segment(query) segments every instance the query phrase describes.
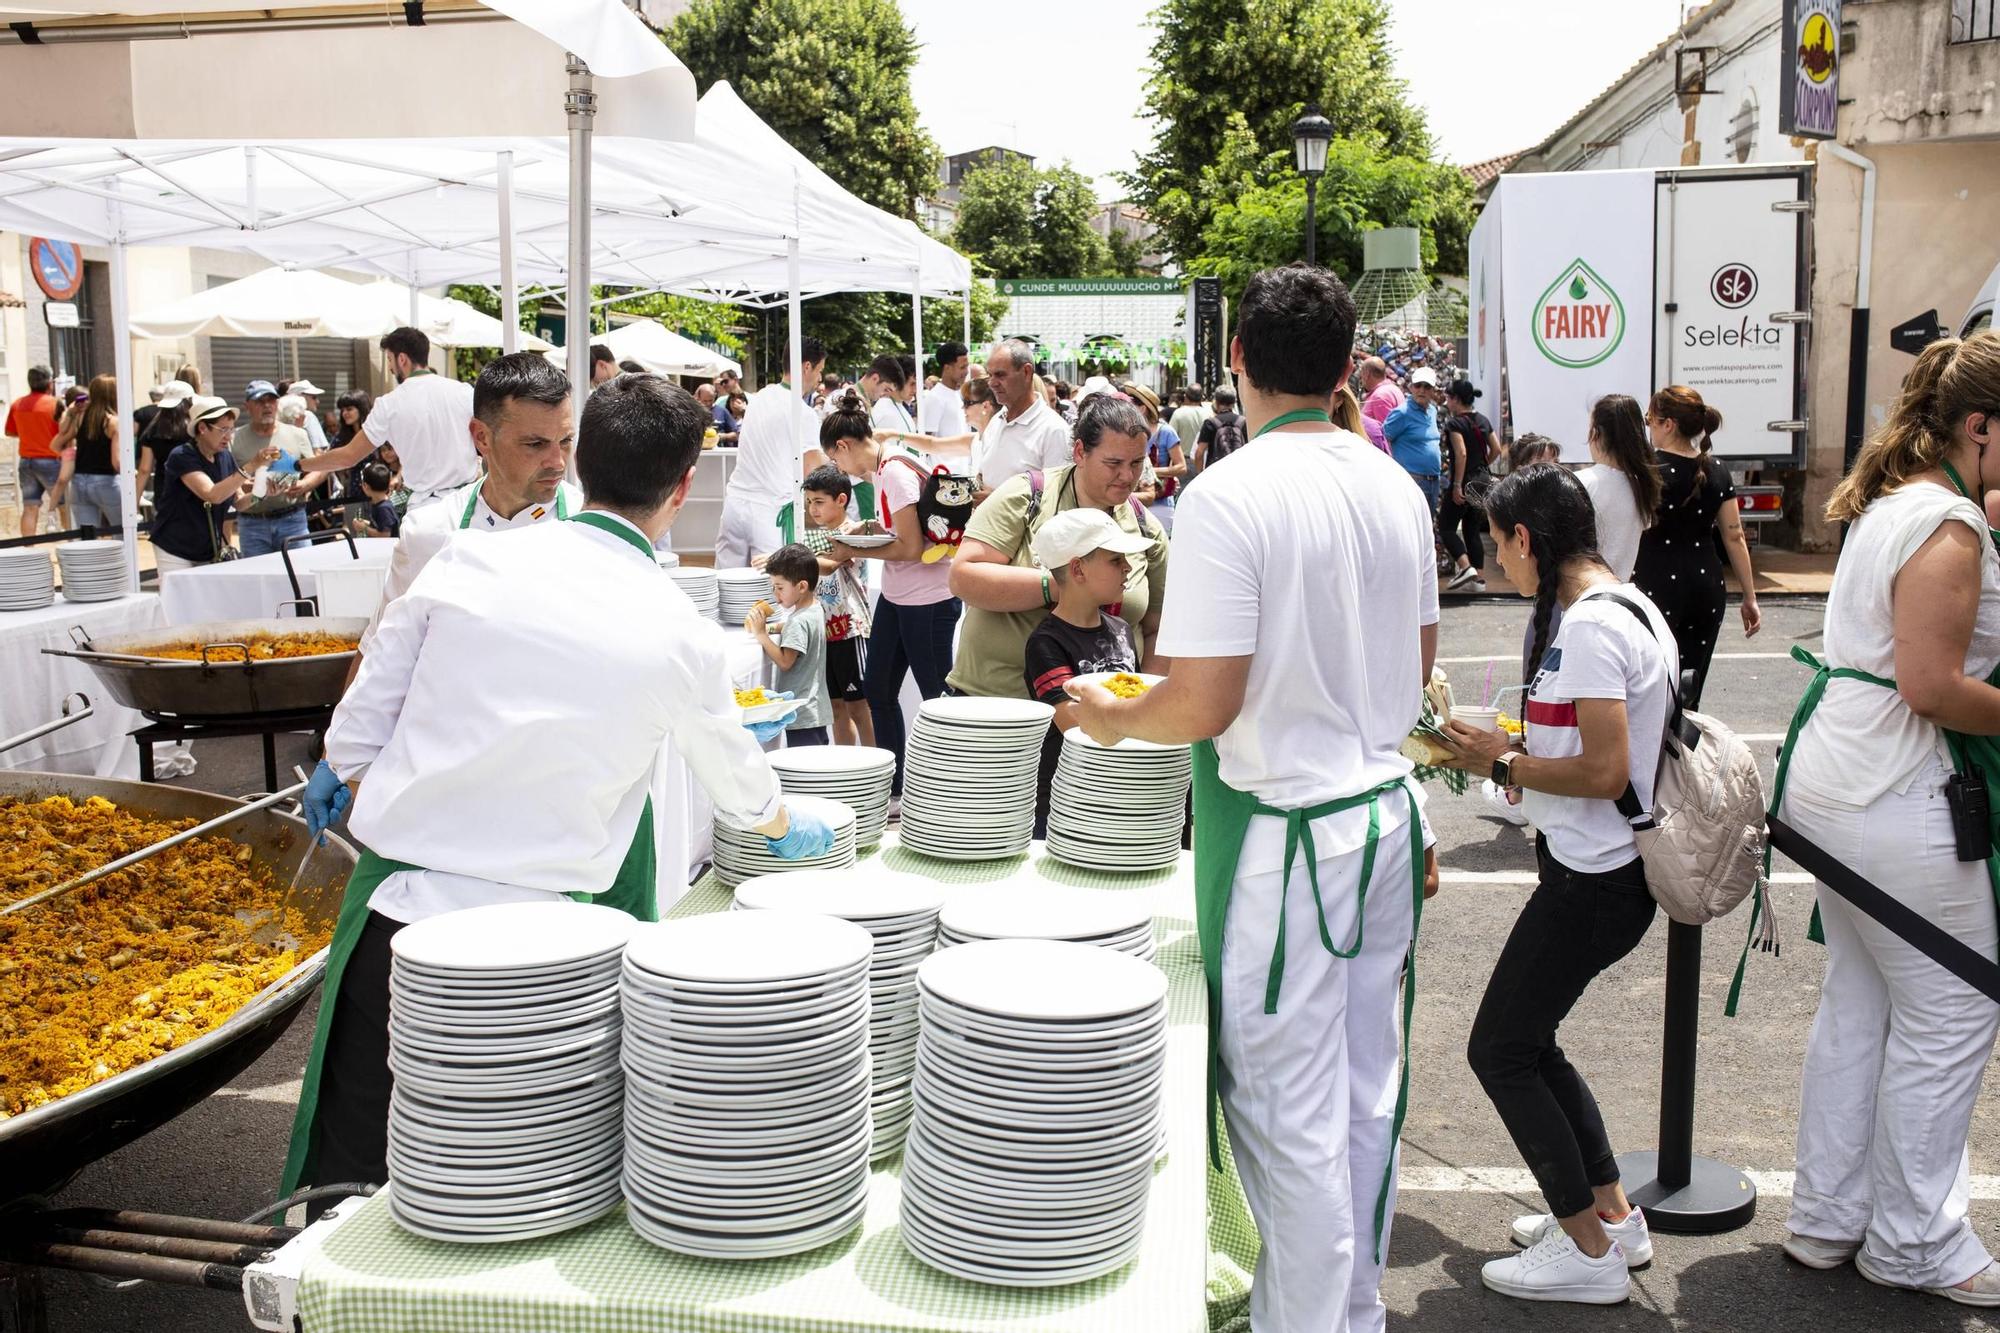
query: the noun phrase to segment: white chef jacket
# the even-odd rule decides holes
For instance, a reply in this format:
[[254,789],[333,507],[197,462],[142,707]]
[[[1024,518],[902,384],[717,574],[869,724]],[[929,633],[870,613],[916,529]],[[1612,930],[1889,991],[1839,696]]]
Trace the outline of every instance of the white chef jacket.
[[453,541],[427,565],[406,594],[385,610],[373,646],[326,733],[326,760],[344,780],[362,780],[349,827],[377,855],[426,868],[385,881],[370,906],[402,921],[489,902],[606,890],[630,847],[662,747],[671,739],[720,812],[757,825],[774,819],[781,804],[778,783],[735,706],[722,635],[646,554],[618,536],[575,521],[534,525],[505,541]]
[[413,375],[397,388],[374,402],[363,429],[375,445],[392,444],[401,460],[403,481],[413,494],[412,508],[445,490],[464,484],[480,474],[480,459],[469,434],[473,397],[472,386],[432,373]]
[[[484,477],[438,495],[436,502],[411,511],[404,519],[384,582],[382,608],[405,593],[423,567],[461,532],[497,532],[521,529],[541,521],[556,521],[557,504],[529,505],[511,518],[500,517],[484,500]],[[566,481],[559,483],[563,512],[573,515],[581,512],[585,503],[581,489]],[[358,644],[364,654],[369,651],[383,612],[379,607]],[[473,511],[467,522],[468,503]]]

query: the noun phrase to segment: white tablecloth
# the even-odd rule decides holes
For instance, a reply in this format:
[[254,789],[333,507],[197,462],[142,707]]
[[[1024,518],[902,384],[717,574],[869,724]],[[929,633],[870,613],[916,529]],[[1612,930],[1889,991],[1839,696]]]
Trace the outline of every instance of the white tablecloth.
[[51,771],[103,777],[138,778],[138,753],[128,733],[146,723],[140,714],[114,702],[88,665],[75,659],[44,655],[43,647],[73,648],[68,630],[79,624],[94,638],[158,628],[166,623],[159,595],[141,592],[108,602],[70,603],[59,596],[50,607],[32,611],[0,613],[0,738],[15,735],[58,717],[65,696],[79,690],[91,699],[94,710],[91,718],[0,754],[0,768]]
[[[166,573],[161,582],[161,596],[167,624],[182,625],[208,621],[270,618],[279,614],[279,605],[295,597],[281,552]],[[298,574],[301,594],[310,597],[318,592],[317,570],[332,563],[353,563],[345,540],[295,549],[289,558]],[[361,563],[386,569],[396,544],[393,538],[358,539],[355,543]],[[288,608],[283,615],[299,614],[300,608]]]

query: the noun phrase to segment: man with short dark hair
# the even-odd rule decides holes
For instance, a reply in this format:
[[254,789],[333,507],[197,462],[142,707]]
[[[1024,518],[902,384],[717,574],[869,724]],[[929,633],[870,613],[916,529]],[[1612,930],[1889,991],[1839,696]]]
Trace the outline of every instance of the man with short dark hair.
[[20,535],[27,538],[38,534],[40,512],[45,495],[53,515],[60,503],[61,457],[51,445],[60,428],[57,399],[51,391],[52,375],[47,367],[33,365],[28,371],[29,392],[9,405],[3,433],[18,441],[17,475],[22,497]]
[[970,372],[969,350],[963,342],[949,341],[940,345],[937,352],[938,384],[923,390],[923,432],[946,446],[937,452],[949,451],[953,447],[945,442],[961,440],[968,447],[971,442],[971,433],[965,414],[961,389]]
[[673,744],[722,815],[764,834],[771,853],[787,860],[826,854],[833,832],[813,816],[789,813],[767,759],[739,720],[721,632],[659,571],[653,551],[687,498],[707,421],[692,396],[652,374],[620,376],[590,394],[575,455],[586,507],[567,522],[537,524],[508,538],[453,541],[383,613],[373,646],[326,732],[326,755],[304,795],[310,836],[318,836],[353,801],[352,833],[366,846],[352,873],[327,964],[327,996],[294,1127],[287,1183],[386,1180],[386,1127],[393,1082],[387,1063],[391,939],[405,925],[453,910],[499,903],[565,904],[569,896],[620,893],[663,747]]
[[1398,1076],[1398,1001],[1429,876],[1421,793],[1400,750],[1416,720],[1435,652],[1438,597],[1428,519],[1400,470],[1360,437],[1332,426],[1327,403],[1349,372],[1356,310],[1344,286],[1328,270],[1299,264],[1254,274],[1240,299],[1230,365],[1247,410],[1252,442],[1204,475],[1178,508],[1172,571],[1157,651],[1174,665],[1165,682],[1133,700],[1072,683],[1080,726],[1102,744],[1128,737],[1195,746],[1196,913],[1211,1006],[1215,1082],[1243,1185],[1262,1239],[1249,1318],[1255,1329],[1381,1331],[1386,1314],[1378,1290],[1393,1212],[1397,1136],[1403,1112]]
[[593,343],[590,349],[590,381],[592,389],[619,374],[618,358],[608,346],[602,343]]
[[362,427],[349,442],[316,456],[315,468],[340,472],[364,461],[384,444],[393,445],[399,458],[404,484],[412,492],[406,515],[448,490],[464,485],[478,475],[480,464],[467,426],[473,414],[472,387],[435,374],[429,369],[430,341],[421,330],[403,326],[383,336],[379,343],[399,388],[377,399]]
[[727,485],[715,548],[716,568],[746,568],[756,556],[767,555],[784,543],[776,519],[781,508],[795,498],[804,476],[817,462],[819,418],[805,402],[805,395],[817,380],[827,357],[820,339],[805,335],[801,340],[801,361],[781,381],[765,385],[750,400],[736,437],[737,459]]

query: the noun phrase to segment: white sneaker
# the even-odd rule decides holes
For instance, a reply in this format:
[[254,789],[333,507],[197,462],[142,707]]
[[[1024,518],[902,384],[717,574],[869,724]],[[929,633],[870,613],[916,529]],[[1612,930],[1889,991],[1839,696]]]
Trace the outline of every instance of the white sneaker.
[[1831,1270],[1853,1261],[1860,1248],[1859,1242],[1835,1242],[1788,1232],[1781,1248],[1789,1257],[1804,1266],[1818,1270]]
[[1595,1259],[1583,1254],[1559,1227],[1520,1254],[1486,1263],[1481,1274],[1483,1285],[1500,1293],[1526,1300],[1611,1305],[1630,1299],[1630,1276],[1623,1251],[1615,1240],[1604,1257]]
[[1482,792],[1491,811],[1510,824],[1522,827],[1528,826],[1529,820],[1521,805],[1509,801],[1506,791],[1489,778],[1482,781]]
[[1907,1284],[1892,1280],[1875,1268],[1865,1254],[1857,1249],[1853,1261],[1858,1272],[1867,1280],[1877,1285],[1908,1290],[1913,1289],[1944,1297],[1960,1304],[1979,1307],[2000,1307],[2000,1263],[1991,1263],[1983,1270],[1958,1286],[1929,1286],[1912,1288]]
[[[1636,1269],[1650,1263],[1653,1257],[1653,1247],[1642,1210],[1635,1206],[1624,1219],[1617,1222],[1602,1221],[1606,1234],[1622,1247],[1629,1268]],[[1559,1230],[1559,1223],[1552,1214],[1541,1213],[1516,1217],[1510,1235],[1515,1244],[1529,1248],[1541,1240],[1552,1230]]]
[[1445,586],[1447,591],[1456,590],[1469,583],[1482,580],[1479,571],[1469,565],[1455,571]]

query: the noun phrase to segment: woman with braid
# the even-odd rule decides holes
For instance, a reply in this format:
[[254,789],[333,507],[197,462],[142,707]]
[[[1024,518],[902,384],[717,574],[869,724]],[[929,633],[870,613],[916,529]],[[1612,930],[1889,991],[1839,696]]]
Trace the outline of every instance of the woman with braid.
[[1656,914],[1632,831],[1615,802],[1630,788],[1648,810],[1678,663],[1674,636],[1654,603],[1611,571],[1600,552],[1593,504],[1582,482],[1559,465],[1537,464],[1511,474],[1488,491],[1486,509],[1500,564],[1516,590],[1535,599],[1531,655],[1537,663],[1528,695],[1523,753],[1504,735],[1448,724],[1457,766],[1522,793],[1522,809],[1538,831],[1539,882],[1504,946],[1473,1024],[1467,1058],[1548,1201],[1549,1212],[1516,1219],[1511,1238],[1526,1251],[1485,1264],[1481,1279],[1490,1289],[1522,1299],[1611,1305],[1629,1297],[1628,1269],[1649,1262],[1653,1250],[1643,1216],[1626,1198],[1601,1114],[1587,1084],[1556,1043],[1557,1029],[1596,977],[1616,967],[1641,942]]

